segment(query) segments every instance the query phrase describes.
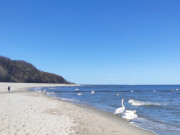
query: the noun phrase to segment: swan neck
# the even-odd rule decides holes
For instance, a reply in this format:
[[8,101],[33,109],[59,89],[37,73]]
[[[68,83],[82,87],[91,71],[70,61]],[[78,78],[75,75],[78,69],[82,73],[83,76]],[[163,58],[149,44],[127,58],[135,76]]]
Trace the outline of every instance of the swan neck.
[[124,106],[123,102],[125,101],[123,99],[122,101],[122,106]]

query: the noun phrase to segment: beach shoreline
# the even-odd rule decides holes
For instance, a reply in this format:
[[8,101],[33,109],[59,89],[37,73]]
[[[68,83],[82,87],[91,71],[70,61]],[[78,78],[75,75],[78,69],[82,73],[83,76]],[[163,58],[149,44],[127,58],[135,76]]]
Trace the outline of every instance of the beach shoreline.
[[[55,84],[21,83],[0,83],[0,119],[1,123],[0,130],[0,134],[18,134],[22,135],[27,134],[39,134],[46,135],[44,134],[63,135],[93,135],[91,134],[98,135],[102,134],[105,135],[154,135],[151,131],[144,130],[140,128],[134,126],[130,124],[125,120],[120,117],[104,111],[96,110],[91,107],[79,105],[53,98],[46,95],[41,92],[33,92],[28,90],[29,88],[36,87],[44,87],[67,86],[71,86],[64,84]],[[7,89],[11,85],[11,90],[9,93]]]

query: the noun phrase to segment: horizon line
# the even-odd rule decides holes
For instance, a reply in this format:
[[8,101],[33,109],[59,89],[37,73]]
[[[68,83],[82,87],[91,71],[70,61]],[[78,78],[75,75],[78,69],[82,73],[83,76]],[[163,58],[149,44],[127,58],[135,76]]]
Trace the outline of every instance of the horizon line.
[[78,84],[81,85],[180,85],[180,84]]

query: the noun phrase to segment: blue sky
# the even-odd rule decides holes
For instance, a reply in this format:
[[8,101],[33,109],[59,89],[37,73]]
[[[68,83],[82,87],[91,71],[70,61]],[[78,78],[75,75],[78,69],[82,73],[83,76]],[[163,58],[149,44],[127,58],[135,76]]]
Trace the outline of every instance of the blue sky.
[[68,80],[80,84],[180,84],[180,0],[89,0],[6,0],[0,2],[0,55],[8,57],[14,60],[24,60],[30,62],[38,68],[43,71],[55,73],[61,75]]

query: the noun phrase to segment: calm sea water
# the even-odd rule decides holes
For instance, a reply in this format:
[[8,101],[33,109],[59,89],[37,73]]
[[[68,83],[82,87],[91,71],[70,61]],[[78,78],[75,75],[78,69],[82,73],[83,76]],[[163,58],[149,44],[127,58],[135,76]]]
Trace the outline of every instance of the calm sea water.
[[[32,89],[35,91],[41,91],[46,90],[48,95],[68,101],[75,102],[73,103],[81,104],[90,105],[102,110],[114,113],[117,107],[121,107],[121,101],[124,97],[125,101],[124,104],[127,110],[136,110],[138,117],[129,122],[137,126],[150,130],[154,131],[157,135],[180,135],[180,85],[83,85],[81,86],[62,87],[36,88]],[[91,91],[95,91],[95,93],[91,95]]]

